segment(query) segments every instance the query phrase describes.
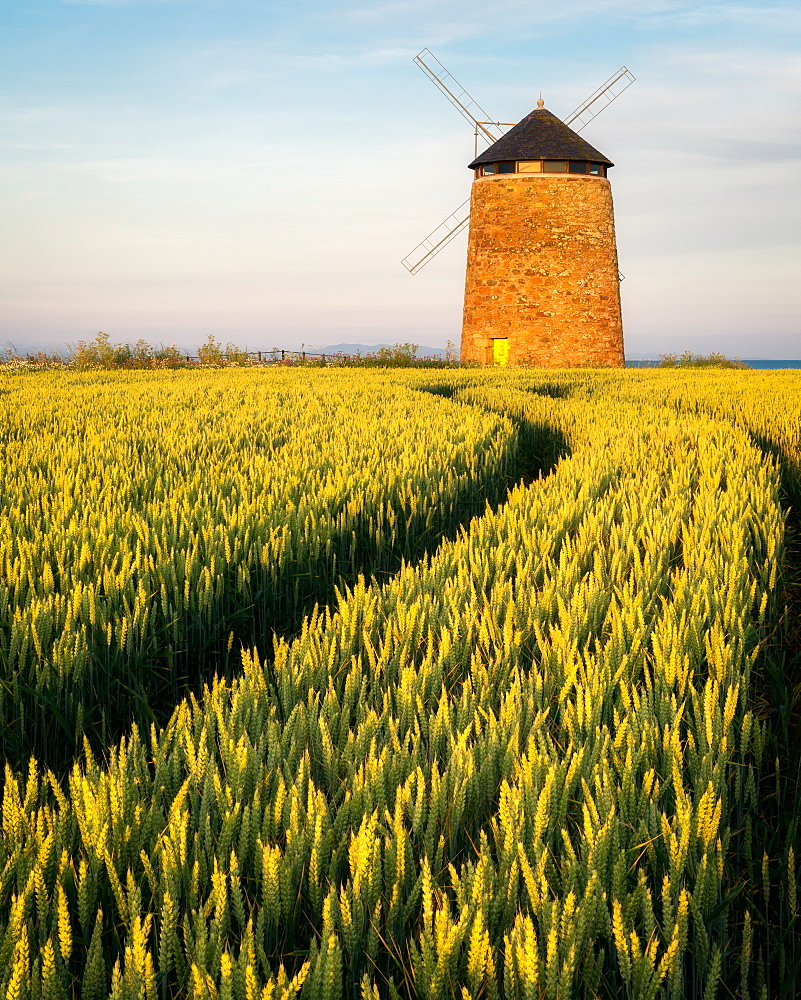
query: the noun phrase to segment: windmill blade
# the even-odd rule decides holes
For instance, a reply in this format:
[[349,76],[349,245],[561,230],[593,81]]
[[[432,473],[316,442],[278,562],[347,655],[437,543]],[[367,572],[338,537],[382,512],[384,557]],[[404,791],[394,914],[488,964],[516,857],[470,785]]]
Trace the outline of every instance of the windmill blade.
[[579,128],[574,127],[574,131],[579,132],[592,120],[630,86],[636,79],[627,68],[623,66],[563,121],[567,124],[572,126],[574,122],[579,122]]
[[492,121],[489,116],[433,54],[426,47],[413,60],[432,82],[437,86],[464,117],[475,127],[477,136],[479,134],[489,142],[494,143],[502,133],[498,127],[501,123]]
[[469,197],[458,209],[445,220],[402,260],[403,264],[411,274],[415,274],[436,255],[468,225],[470,213],[464,214],[465,209],[469,206]]

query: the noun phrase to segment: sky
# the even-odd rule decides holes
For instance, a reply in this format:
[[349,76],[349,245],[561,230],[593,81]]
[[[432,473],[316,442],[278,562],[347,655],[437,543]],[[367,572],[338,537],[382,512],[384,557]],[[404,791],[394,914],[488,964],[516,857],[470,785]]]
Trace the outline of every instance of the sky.
[[145,340],[193,349],[209,336],[253,350],[403,342],[439,347],[460,338],[467,236],[458,237],[415,277],[402,268],[400,260],[469,196],[474,142],[471,128],[412,61],[427,46],[493,117],[513,123],[532,111],[541,90],[548,110],[565,117],[624,63],[638,80],[581,133],[616,164],[610,175],[615,206],[626,350],[630,356],[687,350],[766,358],[801,358],[801,7],[796,0],[709,3],[704,0],[565,0],[545,5],[522,0],[327,0],[3,0],[0,11],[0,341],[22,350],[61,347],[106,331],[114,342]]

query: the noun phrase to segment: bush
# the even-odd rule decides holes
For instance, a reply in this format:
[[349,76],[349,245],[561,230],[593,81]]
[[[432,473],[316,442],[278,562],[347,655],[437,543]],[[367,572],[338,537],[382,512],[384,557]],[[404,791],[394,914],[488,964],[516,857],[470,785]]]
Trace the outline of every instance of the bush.
[[141,338],[134,344],[121,343],[112,345],[109,334],[100,331],[92,342],[79,341],[71,356],[66,363],[79,369],[110,368],[172,368],[186,366],[187,361],[175,345],[155,347]]
[[20,354],[11,344],[0,352],[0,366],[5,370],[47,370],[64,368],[69,362],[69,357],[64,356],[57,352],[49,352],[41,350],[34,353]]
[[739,358],[732,359],[718,352],[714,352],[708,355],[694,354],[688,349],[679,355],[671,354],[660,354],[659,368],[705,368],[709,367],[716,368],[747,369],[751,368]]
[[389,347],[381,347],[374,351],[350,355],[339,353],[335,355],[314,355],[309,358],[300,358],[296,354],[286,363],[293,364],[334,364],[346,367],[389,368],[436,368],[459,367],[458,354],[454,344],[448,340],[445,356],[418,356],[418,345],[411,343],[397,343]]
[[108,334],[100,330],[95,339],[89,342],[79,341],[73,355],[73,363],[80,368],[102,367],[111,367],[132,359],[132,351],[130,345],[122,344],[112,345]]
[[399,343],[389,347],[381,347],[373,356],[377,365],[381,367],[410,367],[414,362],[418,350],[418,346],[412,343]]
[[218,367],[227,366],[245,366],[248,362],[248,353],[229,342],[225,347],[210,333],[207,340],[198,350],[198,360],[202,365]]

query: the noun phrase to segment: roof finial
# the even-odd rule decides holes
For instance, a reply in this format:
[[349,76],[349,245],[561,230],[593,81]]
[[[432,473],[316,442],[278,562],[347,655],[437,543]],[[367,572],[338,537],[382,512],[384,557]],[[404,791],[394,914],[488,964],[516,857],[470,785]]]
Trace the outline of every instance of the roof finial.
[[544,107],[544,101],[542,97],[542,93],[540,90],[540,96],[537,103],[537,108],[539,109],[543,109]]

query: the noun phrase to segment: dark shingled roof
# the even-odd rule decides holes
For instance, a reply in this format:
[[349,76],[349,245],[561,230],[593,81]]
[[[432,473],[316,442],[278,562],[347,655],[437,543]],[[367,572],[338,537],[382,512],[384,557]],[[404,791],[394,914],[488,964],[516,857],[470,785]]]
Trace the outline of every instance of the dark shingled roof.
[[612,162],[546,109],[538,107],[472,162],[468,168],[473,169],[480,165],[502,161],[554,159],[596,162],[612,166]]

